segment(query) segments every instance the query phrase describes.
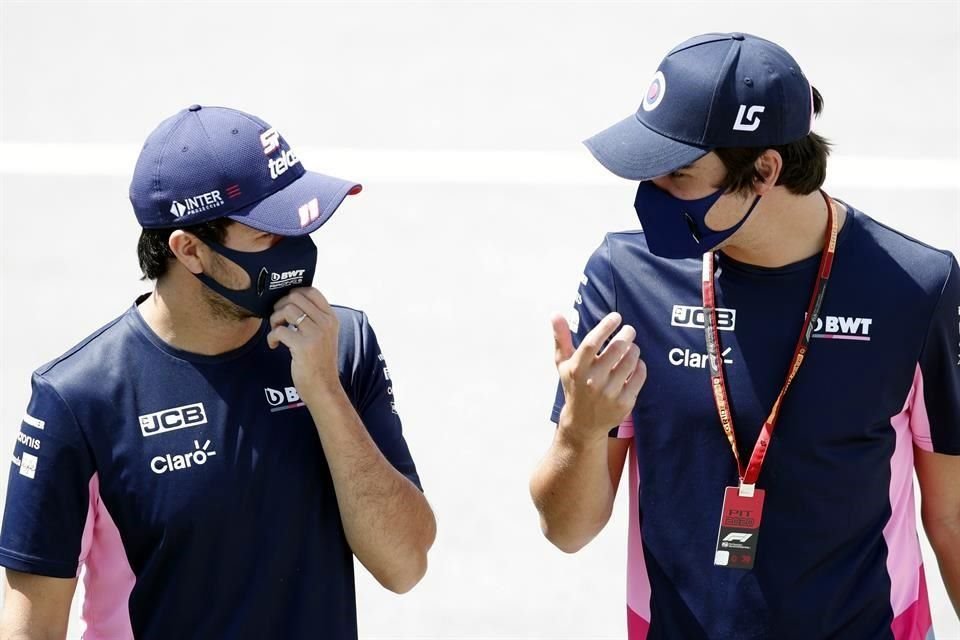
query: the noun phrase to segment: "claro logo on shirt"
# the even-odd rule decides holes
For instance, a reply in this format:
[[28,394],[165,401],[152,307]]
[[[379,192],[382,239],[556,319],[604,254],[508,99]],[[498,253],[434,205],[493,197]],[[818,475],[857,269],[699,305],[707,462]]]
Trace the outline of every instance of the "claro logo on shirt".
[[194,450],[182,454],[158,456],[154,457],[151,461],[150,468],[156,474],[160,475],[169,472],[187,469],[196,466],[202,466],[212,457],[216,455],[216,451],[209,450],[211,443],[209,439],[201,446],[199,441],[194,440]]
[[139,424],[144,437],[156,435],[188,427],[193,427],[208,423],[203,403],[195,403],[139,416]]

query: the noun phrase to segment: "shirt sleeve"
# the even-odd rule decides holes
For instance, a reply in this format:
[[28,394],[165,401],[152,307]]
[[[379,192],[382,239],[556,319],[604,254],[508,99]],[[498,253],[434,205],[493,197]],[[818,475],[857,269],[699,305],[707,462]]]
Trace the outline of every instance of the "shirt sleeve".
[[89,482],[95,470],[90,450],[70,409],[49,382],[37,373],[33,375],[32,396],[15,443],[0,537],[0,565],[17,571],[61,578],[72,578],[77,576],[81,543],[89,507]]
[[[574,347],[577,348],[588,333],[608,314],[616,310],[616,292],[612,268],[609,238],[606,238],[599,248],[593,253],[588,261],[581,278],[573,308],[567,315],[572,334]],[[611,430],[610,437],[633,438],[633,420],[628,416],[622,424]],[[565,401],[562,385],[558,383],[551,419],[555,424],[558,420]]]
[[390,372],[374,332],[365,313],[361,315],[359,360],[355,380],[356,407],[359,415],[375,443],[386,458],[397,470],[413,482],[422,492],[422,486],[413,460],[406,442],[403,436],[401,420],[397,411]]
[[960,268],[955,258],[951,255],[951,267],[933,314],[915,374],[913,404],[910,412],[911,420],[910,424],[915,444],[920,448],[928,451],[960,456]]

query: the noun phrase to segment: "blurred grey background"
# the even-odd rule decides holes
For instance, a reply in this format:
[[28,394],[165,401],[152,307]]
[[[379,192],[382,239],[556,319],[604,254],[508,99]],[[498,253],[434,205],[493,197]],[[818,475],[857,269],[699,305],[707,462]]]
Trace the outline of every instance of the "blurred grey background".
[[[541,538],[526,481],[552,436],[548,420],[555,384],[549,316],[570,306],[582,266],[606,231],[636,227],[633,184],[609,176],[578,142],[635,110],[662,56],[678,42],[703,31],[746,31],[774,40],[790,50],[825,98],[826,109],[816,128],[836,144],[826,189],[872,216],[938,247],[960,251],[960,9],[957,2],[634,2],[402,2],[262,3],[3,2],[0,7],[0,450],[12,448],[29,392],[29,373],[126,309],[148,285],[138,281],[135,247],[138,230],[126,195],[138,148],[159,120],[192,103],[231,106],[260,115],[284,134],[308,168],[362,181],[366,188],[314,236],[321,249],[317,284],[331,300],[368,311],[388,358],[408,439],[441,526],[426,580],[402,598],[382,591],[360,568],[358,595],[362,638],[625,638],[626,500],[621,500],[607,529],[581,553],[566,557]],[[960,638],[960,625],[948,604],[934,558],[922,535],[937,638]]]

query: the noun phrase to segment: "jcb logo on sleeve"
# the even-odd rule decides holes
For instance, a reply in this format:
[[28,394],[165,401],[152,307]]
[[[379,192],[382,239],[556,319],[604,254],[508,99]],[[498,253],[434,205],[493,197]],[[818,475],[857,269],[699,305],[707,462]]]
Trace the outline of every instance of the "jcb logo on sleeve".
[[207,417],[202,403],[196,403],[139,416],[139,424],[144,437],[189,427],[193,427],[207,423]]

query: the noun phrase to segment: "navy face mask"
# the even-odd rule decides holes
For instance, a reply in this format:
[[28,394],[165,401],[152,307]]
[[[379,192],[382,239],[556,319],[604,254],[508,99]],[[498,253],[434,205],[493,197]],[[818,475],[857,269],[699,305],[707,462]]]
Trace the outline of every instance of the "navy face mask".
[[199,280],[228,300],[262,318],[268,317],[273,311],[277,301],[295,287],[304,287],[312,284],[315,271],[318,251],[316,246],[308,235],[286,237],[270,248],[256,252],[244,252],[231,249],[215,242],[206,243],[213,251],[237,264],[248,274],[251,284],[248,288],[240,290],[227,288],[205,273],[195,274]]
[[759,194],[754,200],[745,216],[733,227],[720,231],[714,231],[707,226],[705,220],[707,213],[723,194],[723,188],[702,198],[691,200],[676,198],[650,181],[644,181],[639,184],[635,201],[635,209],[642,225],[651,253],[664,258],[688,258],[699,257],[715,248],[739,230],[752,213],[760,199]]

